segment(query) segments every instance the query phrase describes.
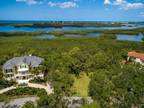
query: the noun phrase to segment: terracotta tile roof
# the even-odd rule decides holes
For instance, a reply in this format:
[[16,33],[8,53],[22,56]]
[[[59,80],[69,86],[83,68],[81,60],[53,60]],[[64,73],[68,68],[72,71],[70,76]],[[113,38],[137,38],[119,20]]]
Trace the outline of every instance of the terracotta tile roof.
[[134,57],[139,58],[143,61],[144,61],[144,53],[131,52],[128,52],[128,56],[130,57]]

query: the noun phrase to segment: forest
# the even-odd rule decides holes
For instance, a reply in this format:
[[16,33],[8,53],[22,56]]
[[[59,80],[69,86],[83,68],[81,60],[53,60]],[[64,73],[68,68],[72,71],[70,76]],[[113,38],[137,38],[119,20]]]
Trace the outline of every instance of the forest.
[[[39,96],[41,100],[38,100],[38,108],[67,108],[65,101],[61,100],[61,96],[84,96],[82,97],[90,96],[94,99],[94,103],[90,105],[85,105],[81,108],[130,108],[135,107],[140,108],[144,107],[143,105],[144,101],[144,82],[143,78],[144,74],[144,67],[138,64],[135,64],[131,62],[127,63],[123,63],[127,58],[127,53],[130,51],[144,52],[144,42],[136,42],[120,41],[109,38],[80,37],[64,37],[52,39],[38,39],[26,36],[20,37],[6,37],[0,38],[0,77],[1,79],[0,84],[0,88],[2,88],[9,82],[5,82],[3,78],[2,67],[5,62],[10,59],[17,56],[22,56],[32,54],[44,58],[44,62],[41,69],[45,72],[45,81],[51,82],[51,84],[54,88],[54,94],[51,96],[45,96],[45,92],[43,91],[39,93],[35,90],[27,88],[25,89],[18,88],[18,90],[3,94],[0,96],[0,100],[4,100],[8,98],[12,98],[14,96],[24,95],[26,94]],[[29,108],[29,106],[33,106],[33,103],[27,103],[23,108]],[[78,81],[83,81],[79,82],[83,85],[77,88],[74,88],[78,86]],[[23,91],[21,95],[19,91]]]

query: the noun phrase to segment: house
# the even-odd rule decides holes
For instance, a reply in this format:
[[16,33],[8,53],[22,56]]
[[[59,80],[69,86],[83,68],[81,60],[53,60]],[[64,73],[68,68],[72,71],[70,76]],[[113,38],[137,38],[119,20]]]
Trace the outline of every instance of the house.
[[33,56],[29,55],[31,56],[15,57],[7,61],[3,66],[3,72],[6,80],[14,80],[19,83],[21,84],[22,83],[28,83],[30,79],[34,78],[34,75],[30,72],[34,69],[38,67],[39,67],[39,65],[45,60],[39,57]]
[[132,52],[128,52],[128,61],[133,61],[137,63],[139,63],[143,65],[144,65],[144,53]]

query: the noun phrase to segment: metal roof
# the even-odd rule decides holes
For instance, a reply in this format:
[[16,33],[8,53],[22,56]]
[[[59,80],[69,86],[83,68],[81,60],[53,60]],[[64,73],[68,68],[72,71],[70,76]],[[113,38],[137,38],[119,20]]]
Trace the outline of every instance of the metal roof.
[[39,57],[33,56],[24,56],[22,57],[15,57],[9,60],[3,65],[3,69],[12,69],[16,66],[23,64],[31,65],[33,67],[37,67],[45,60]]

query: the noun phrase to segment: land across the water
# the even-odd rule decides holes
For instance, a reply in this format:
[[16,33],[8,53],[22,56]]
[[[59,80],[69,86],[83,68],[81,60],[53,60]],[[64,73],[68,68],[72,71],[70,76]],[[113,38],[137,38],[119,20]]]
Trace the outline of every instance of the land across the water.
[[135,35],[141,33],[143,34],[144,32],[144,28],[134,28],[132,29],[120,29],[104,30],[73,30],[55,31],[52,30],[48,32],[44,31],[28,32],[17,32],[19,31],[15,32],[0,32],[0,36],[20,36],[27,35],[31,36],[45,34],[49,34],[57,36],[62,36],[66,34],[76,34],[85,35],[89,33],[97,33],[112,34],[124,34]]
[[120,29],[104,30],[70,30],[58,31],[54,31],[52,30],[48,32],[44,31],[28,32],[0,32],[0,37],[13,37],[18,36],[16,37],[29,36],[33,36],[37,38],[46,39],[52,39],[58,37],[77,37],[81,36],[90,37],[96,37],[109,38],[121,40],[139,41],[142,41],[144,37],[144,28],[134,28],[132,29]]
[[52,31],[61,31],[65,30],[63,31],[76,30],[103,30],[120,29],[124,29],[139,28],[144,27],[144,25],[141,21],[141,23],[136,22],[138,23],[122,22],[68,22],[70,21],[66,22],[59,21],[47,22],[42,22],[34,21],[36,22],[31,22],[25,21],[27,22],[19,21],[20,22],[9,21],[5,22],[7,21],[0,21],[0,32],[28,32],[43,31],[47,32]]
[[8,22],[2,22],[1,21],[0,26],[7,26],[22,27],[33,27],[37,28],[40,27],[38,28],[53,27],[57,28],[66,27],[118,27],[122,26],[122,23],[118,22],[80,22],[76,21],[78,22],[63,21],[51,21],[47,22],[14,22],[16,23]]

